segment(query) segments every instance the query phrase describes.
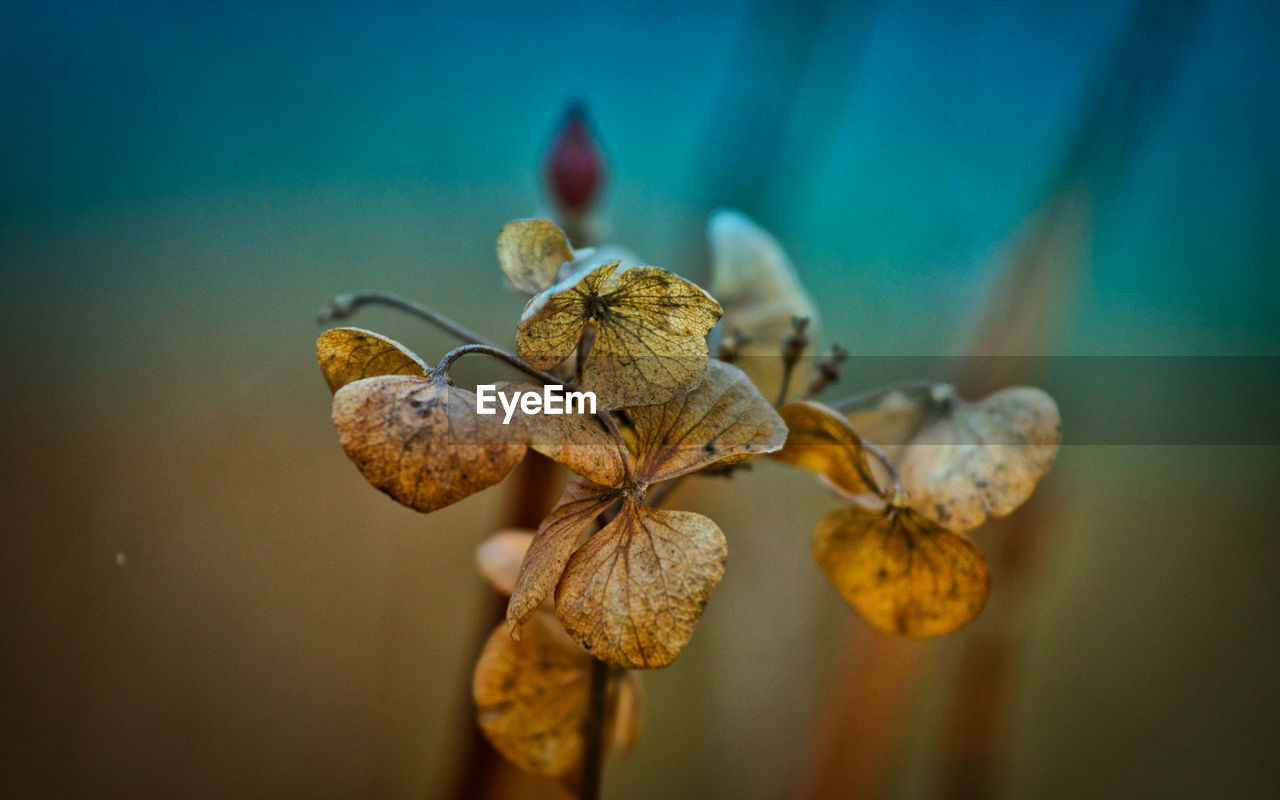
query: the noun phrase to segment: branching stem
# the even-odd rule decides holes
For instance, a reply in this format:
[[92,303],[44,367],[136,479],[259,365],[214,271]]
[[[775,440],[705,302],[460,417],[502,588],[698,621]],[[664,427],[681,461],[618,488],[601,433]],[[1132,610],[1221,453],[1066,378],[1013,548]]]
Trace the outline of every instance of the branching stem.
[[383,305],[398,309],[420,318],[438,327],[465,342],[485,345],[496,348],[496,344],[460,325],[442,314],[408,299],[388,293],[376,291],[363,291],[336,296],[319,314],[318,321],[323,323],[338,319],[345,319],[361,306],[371,304]]

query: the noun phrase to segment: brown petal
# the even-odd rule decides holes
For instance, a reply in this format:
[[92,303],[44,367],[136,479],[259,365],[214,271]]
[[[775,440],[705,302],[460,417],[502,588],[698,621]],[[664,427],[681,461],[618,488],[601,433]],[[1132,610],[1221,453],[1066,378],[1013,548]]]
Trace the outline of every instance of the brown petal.
[[[529,621],[523,640],[512,640],[501,625],[487,639],[473,675],[473,698],[477,707],[477,720],[484,734],[500,753],[526,770],[564,779],[571,787],[581,775],[585,725],[589,708],[590,674],[594,660],[569,637],[550,613],[540,611]],[[613,745],[628,751],[634,744],[638,731],[638,694],[633,673],[625,672],[611,676],[611,691],[606,710],[606,730]]]
[[1059,412],[1052,398],[1041,390],[1024,386],[1003,389],[974,404],[961,399],[949,385],[939,383],[914,392],[899,390],[885,395],[873,404],[850,412],[849,420],[872,441],[883,439],[897,466],[912,507],[941,524],[957,530],[971,530],[990,516],[1004,516],[1018,507],[1031,493],[1054,459],[1061,437]]
[[477,662],[472,686],[479,726],[496,749],[521,768],[552,777],[566,776],[580,768],[590,685],[591,658],[568,637],[550,614],[538,614],[527,622],[522,640],[513,641],[501,624],[490,635]]
[[372,332],[354,328],[336,328],[323,333],[316,343],[317,356],[326,380],[332,392],[353,381],[380,375],[409,375],[424,377],[429,369],[417,356],[400,344],[388,338]]
[[707,345],[704,336],[680,336],[664,338],[641,317],[618,316],[596,326],[594,339],[584,367],[583,388],[595,393],[602,409],[639,406],[664,402],[687,392],[698,385],[706,373],[708,358]]
[[[794,266],[775,238],[747,216],[732,210],[719,210],[708,221],[708,237],[711,250],[712,292],[725,310],[718,331],[740,330],[750,340],[737,348],[738,357],[735,361],[755,383],[773,396],[782,383],[781,338],[790,331],[794,316],[808,319],[807,337],[816,345],[821,340],[821,325],[816,306],[798,279]],[[807,385],[814,358],[801,358],[794,368],[791,386],[800,391]]]
[[518,292],[534,295],[553,285],[558,270],[563,263],[574,260],[574,255],[566,236],[552,221],[545,219],[523,219],[510,222],[503,227],[497,239],[497,253],[500,264],[510,286]]
[[949,531],[908,508],[889,506],[878,512],[856,506],[824,515],[812,536],[815,556],[826,576],[866,620],[884,632],[920,639],[949,632],[974,619],[985,603],[990,581],[986,562],[978,548],[962,535]]
[[705,337],[723,314],[719,304],[701,288],[669,271],[647,265],[620,273],[601,299],[606,310],[596,325],[596,334],[584,373],[584,388],[595,391],[605,408],[638,406],[664,402],[694,389],[704,377],[708,356]]
[[782,406],[780,413],[788,428],[786,445],[771,457],[784,462],[809,469],[818,473],[826,483],[848,498],[878,490],[859,436],[842,416],[824,405],[807,401],[795,401]]
[[[624,478],[623,450],[594,414],[586,413],[545,414],[526,414],[517,410],[528,432],[529,447],[602,486],[620,486]],[[542,389],[528,384],[497,384],[497,392],[510,398],[513,393],[531,392],[542,393]]]
[[618,495],[615,490],[595,485],[582,478],[577,478],[569,484],[548,516],[543,520],[524,557],[507,609],[507,626],[512,635],[519,637],[519,626],[535,612],[559,581],[580,537],[589,531],[593,522],[607,508],[617,500]]
[[444,377],[433,375],[427,378],[388,376],[368,378],[345,385],[334,395],[333,418],[344,450],[370,483],[404,505],[426,512],[436,510],[499,482],[524,458],[526,434],[521,424],[503,425],[499,415],[477,416],[474,393],[451,386]]
[[787,439],[787,429],[782,419],[743,372],[735,367],[717,360],[708,363],[705,379],[693,391],[662,404],[629,409],[637,434],[637,449],[640,454],[637,476],[643,482],[654,483],[705,468],[714,464],[737,461],[752,455],[777,451]]
[[575,351],[590,317],[588,307],[591,300],[611,278],[619,262],[611,262],[581,270],[537,295],[527,304],[517,328],[517,354],[537,369],[549,369],[561,363]]
[[625,502],[618,516],[573,555],[556,590],[556,612],[568,632],[597,658],[626,668],[655,668],[670,664],[691,637],[712,590],[722,577],[728,551],[723,534],[711,519],[689,512],[654,510],[634,500]]
[[596,394],[602,409],[660,403],[691,390],[703,379],[707,360],[705,336],[722,313],[718,304],[699,287],[658,267],[637,267],[617,274],[617,261],[580,272],[535,297],[526,308],[518,328],[517,347],[520,356],[538,368],[548,369],[562,362],[575,351],[588,323],[594,325],[594,336],[584,368],[583,388]]
[[526,529],[506,529],[490,535],[477,547],[475,555],[477,566],[481,574],[493,587],[496,591],[509,596],[513,592],[522,562],[536,531]]

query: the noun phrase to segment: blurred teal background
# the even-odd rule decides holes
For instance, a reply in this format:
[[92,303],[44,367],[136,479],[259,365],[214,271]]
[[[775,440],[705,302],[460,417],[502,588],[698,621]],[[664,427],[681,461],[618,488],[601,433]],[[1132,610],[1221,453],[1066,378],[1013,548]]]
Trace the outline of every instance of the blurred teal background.
[[[8,4],[0,30],[0,267],[4,272],[3,499],[9,548],[2,591],[6,712],[0,795],[443,797],[465,724],[464,692],[485,592],[471,565],[475,543],[507,521],[499,488],[426,518],[396,506],[366,486],[338,449],[313,351],[316,311],[334,294],[368,287],[404,293],[509,342],[523,301],[502,286],[493,240],[507,219],[547,213],[538,168],[569,98],[585,98],[611,168],[602,215],[612,236],[652,262],[706,281],[705,216],[718,205],[743,208],[780,238],[821,307],[827,336],[860,356],[963,354],[1019,243],[1046,224],[1061,278],[1023,314],[1040,323],[1030,354],[1279,356],[1280,15],[1270,3],[649,3],[617,8],[598,3],[428,5],[81,3]],[[1280,658],[1275,446],[1066,446],[1039,494],[1042,546],[1032,580],[1003,619],[1013,664],[989,795],[1014,797],[1276,795]],[[645,677],[644,732],[635,754],[610,763],[606,797],[784,797],[801,787],[809,737],[852,616],[814,569],[806,542],[814,520],[835,504],[804,476],[765,463],[733,485],[691,483],[675,501],[711,514],[728,533],[733,558],[693,644],[671,669]],[[882,796],[958,796],[942,753],[957,662],[984,633],[983,620],[953,638],[916,645],[924,665],[873,784]],[[397,337],[431,360],[452,343],[394,312],[368,310],[352,322]],[[1141,385],[1096,385],[1064,413],[1064,431],[1093,404],[1169,406]],[[1079,216],[1053,217],[1061,197],[1084,198]],[[839,389],[867,388],[849,374]]]

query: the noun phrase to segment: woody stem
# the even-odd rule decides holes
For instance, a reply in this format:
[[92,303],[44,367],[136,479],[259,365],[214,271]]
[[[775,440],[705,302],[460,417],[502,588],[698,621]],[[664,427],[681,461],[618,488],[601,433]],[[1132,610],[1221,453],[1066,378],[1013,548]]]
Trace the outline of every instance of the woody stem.
[[414,315],[444,330],[462,341],[496,347],[496,344],[460,325],[442,314],[408,299],[393,294],[375,291],[363,291],[336,296],[319,314],[318,321],[322,323],[349,317],[360,306],[370,304],[385,305]]
[[580,800],[597,800],[600,796],[604,762],[606,751],[605,742],[609,685],[612,669],[608,663],[592,658],[587,717],[585,721],[582,783]]

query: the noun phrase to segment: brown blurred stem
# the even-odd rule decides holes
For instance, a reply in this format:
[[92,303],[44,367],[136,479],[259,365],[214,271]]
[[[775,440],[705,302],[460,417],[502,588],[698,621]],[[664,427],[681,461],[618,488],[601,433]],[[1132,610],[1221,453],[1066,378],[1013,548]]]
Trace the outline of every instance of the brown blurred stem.
[[[515,788],[534,791],[548,780],[518,769],[495,751],[476,724],[471,700],[472,670],[467,668],[459,697],[465,698],[456,723],[461,729],[457,747],[450,755],[450,787],[447,794],[440,795],[436,786],[428,793],[428,797],[444,796],[456,800],[497,800],[510,795]],[[530,452],[511,476],[515,488],[511,495],[506,524],[518,528],[536,528],[544,517],[555,494],[555,465],[537,452]],[[493,628],[505,618],[507,598],[491,588],[478,614],[468,664],[473,664]]]
[[794,361],[784,361],[783,373],[779,393],[775,402],[775,408],[780,408],[786,401],[790,383],[795,364]]
[[591,668],[588,712],[584,727],[584,743],[581,800],[599,800],[605,753],[605,733],[610,679],[612,668],[605,662],[593,658]]
[[336,296],[319,314],[318,321],[322,323],[337,320],[345,319],[355,312],[360,306],[372,304],[392,307],[418,317],[438,327],[465,342],[486,345],[496,348],[496,344],[435,311],[406,298],[388,293],[376,291],[363,291]]
[[774,407],[781,407],[786,401],[794,368],[802,356],[809,343],[806,332],[809,322],[809,318],[799,317],[792,317],[792,326],[790,332],[782,338],[782,355],[784,367],[779,394]]

